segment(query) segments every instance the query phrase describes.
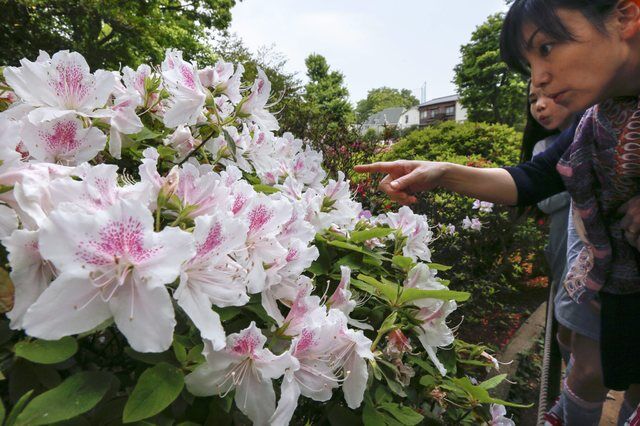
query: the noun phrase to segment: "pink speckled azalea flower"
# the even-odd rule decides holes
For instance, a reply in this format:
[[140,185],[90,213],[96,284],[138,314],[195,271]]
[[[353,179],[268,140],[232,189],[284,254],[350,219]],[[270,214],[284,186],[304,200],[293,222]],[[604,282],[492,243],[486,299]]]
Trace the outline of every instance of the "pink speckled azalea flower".
[[271,198],[262,194],[256,194],[242,209],[242,218],[248,227],[246,246],[246,251],[243,255],[239,254],[239,260],[249,271],[248,282],[247,286],[249,293],[261,293],[267,285],[267,275],[265,266],[275,265],[281,259],[287,257],[288,251],[276,238],[282,228],[291,218],[292,207],[289,201]]
[[354,409],[358,408],[362,403],[368,379],[368,371],[366,359],[374,359],[371,349],[372,341],[365,336],[361,330],[355,330],[347,328],[347,318],[343,313],[336,309],[331,309],[328,316],[330,321],[334,321],[340,329],[337,335],[336,342],[336,348],[332,355],[333,367],[341,370],[344,378],[342,386],[345,400],[349,408]]
[[334,292],[327,301],[327,305],[332,309],[339,309],[348,319],[348,324],[361,329],[372,330],[372,326],[366,323],[351,318],[350,315],[358,303],[352,299],[352,295],[350,288],[351,269],[347,266],[340,266],[341,272],[341,279]]
[[216,94],[225,94],[229,100],[235,104],[239,103],[242,98],[240,91],[241,78],[245,68],[240,64],[237,65],[234,73],[234,64],[222,61],[218,61],[214,67],[206,67],[198,72],[201,83],[206,87],[213,89]]
[[254,82],[249,97],[241,103],[240,114],[247,117],[251,121],[257,124],[263,130],[278,130],[279,126],[277,120],[266,108],[267,103],[269,99],[271,88],[271,84],[263,70],[258,67],[258,76]]
[[61,209],[54,210],[40,230],[39,247],[43,258],[51,262],[61,273],[26,312],[23,325],[27,334],[40,338],[52,340],[90,330],[108,319],[113,318],[117,327],[127,338],[132,348],[140,352],[160,352],[170,348],[175,320],[170,296],[165,285],[173,282],[179,276],[181,264],[193,256],[195,250],[191,234],[169,226],[159,233],[153,232],[153,216],[147,208],[131,201],[122,201],[106,209],[89,214]]
[[117,82],[116,76],[111,72],[99,70],[92,74],[86,61],[82,55],[76,52],[65,51],[56,52],[50,60],[45,53],[35,63],[25,59],[20,61],[21,67],[6,67],[4,74],[7,82],[21,100],[32,109],[28,114],[29,120],[35,123],[59,118],[69,113],[88,116],[101,116],[101,112],[95,111],[104,107]]
[[492,417],[490,425],[493,426],[515,426],[515,422],[512,420],[506,417],[507,413],[506,409],[503,405],[497,404],[491,404],[490,410]]
[[165,87],[170,94],[168,107],[164,114],[164,122],[167,127],[174,128],[182,124],[195,125],[202,116],[203,119],[203,109],[207,94],[201,82],[194,64],[184,61],[182,57],[182,52],[177,50],[167,50],[166,57],[162,64],[162,74],[164,81]]
[[218,211],[227,209],[227,205],[230,201],[229,189],[223,185],[218,174],[212,171],[211,167],[204,165],[199,167],[190,163],[185,163],[181,168],[177,169],[177,184],[175,190],[175,194],[181,201],[183,208],[191,207],[187,216],[193,218]]
[[235,389],[235,405],[256,425],[268,425],[271,417],[275,411],[275,394],[271,380],[280,377],[289,369],[294,370],[299,368],[298,361],[287,352],[277,356],[264,347],[266,339],[253,321],[249,327],[240,332],[228,336],[225,349],[218,351],[213,350],[210,343],[205,344],[205,352],[206,362],[185,378],[187,388],[193,395],[200,396],[225,395]]
[[291,355],[299,362],[299,369],[291,369],[286,372],[281,387],[281,394],[276,411],[270,420],[270,425],[277,426],[285,426],[289,424],[297,406],[300,394],[316,401],[323,402],[327,401],[331,398],[334,389],[339,387],[341,380],[336,373],[332,360],[331,355],[337,348],[338,340],[334,338],[339,332],[338,323],[329,321],[325,318],[319,321],[310,320],[297,337],[293,339],[290,350]]
[[14,306],[7,316],[10,320],[10,328],[15,329],[23,328],[23,317],[27,310],[37,299],[48,286],[55,276],[53,266],[42,258],[39,249],[37,231],[17,230],[9,237],[2,241],[9,253],[8,257],[11,268],[10,276],[15,288]]
[[214,215],[200,216],[195,219],[194,237],[196,245],[196,255],[184,264],[179,286],[174,296],[180,306],[196,325],[204,339],[210,340],[214,350],[221,350],[225,345],[225,333],[218,314],[212,310],[212,304],[220,307],[235,306],[242,306],[249,301],[245,286],[246,272],[241,266],[231,259],[229,255],[244,245],[247,228],[241,221],[227,216],[224,211]]
[[[455,301],[445,301],[437,299],[426,298],[417,300],[413,303],[421,310],[417,313],[416,318],[422,322],[421,326],[415,328],[415,332],[426,351],[429,357],[439,371],[441,375],[445,376],[447,372],[445,366],[437,359],[436,352],[438,348],[447,346],[453,343],[454,339],[453,331],[449,327],[446,322],[446,318],[458,307]],[[447,288],[443,285],[435,279],[436,271],[429,269],[427,265],[420,263],[410,271],[405,281],[404,286],[410,288],[415,288],[423,290],[443,290]]]
[[105,147],[106,137],[101,131],[94,127],[84,128],[82,121],[76,118],[74,114],[68,114],[55,119],[35,124],[25,123],[22,132],[22,141],[30,154],[35,160],[66,165],[75,165],[92,159]]
[[402,234],[407,239],[403,248],[403,255],[410,258],[414,261],[420,259],[428,262],[431,261],[431,252],[428,246],[432,239],[433,234],[429,227],[426,217],[423,215],[416,215],[408,206],[404,206],[396,213],[387,213],[387,218],[386,223],[391,227],[400,230]]

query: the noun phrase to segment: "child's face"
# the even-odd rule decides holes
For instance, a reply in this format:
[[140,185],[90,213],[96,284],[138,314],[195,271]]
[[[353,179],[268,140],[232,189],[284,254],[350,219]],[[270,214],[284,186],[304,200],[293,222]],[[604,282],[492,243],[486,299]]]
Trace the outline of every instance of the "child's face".
[[577,113],[597,103],[615,95],[616,81],[620,75],[628,57],[628,45],[619,34],[619,29],[615,22],[607,22],[607,35],[600,31],[578,11],[561,9],[556,12],[576,41],[557,42],[531,24],[524,25],[523,33],[528,45],[525,55],[531,70],[532,85],[540,88],[544,94],[556,103],[564,107],[571,113]]
[[572,114],[568,109],[560,105],[544,94],[540,88],[536,88],[532,86],[530,91],[529,98],[530,111],[534,119],[543,126],[546,130],[554,130],[564,128],[570,123]]

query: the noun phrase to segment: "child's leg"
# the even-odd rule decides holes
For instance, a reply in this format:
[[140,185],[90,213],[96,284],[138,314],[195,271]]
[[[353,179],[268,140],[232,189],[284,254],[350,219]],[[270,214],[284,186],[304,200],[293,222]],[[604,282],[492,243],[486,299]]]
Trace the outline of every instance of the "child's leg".
[[572,331],[568,328],[562,325],[563,324],[558,324],[558,329],[556,337],[561,354],[564,361],[567,366],[569,363],[571,351],[571,345]]
[[564,385],[562,393],[562,403],[564,407],[564,424],[568,426],[583,426],[598,425],[608,389],[604,387],[600,359],[600,351],[599,342],[578,334],[574,333],[572,340],[573,365]]

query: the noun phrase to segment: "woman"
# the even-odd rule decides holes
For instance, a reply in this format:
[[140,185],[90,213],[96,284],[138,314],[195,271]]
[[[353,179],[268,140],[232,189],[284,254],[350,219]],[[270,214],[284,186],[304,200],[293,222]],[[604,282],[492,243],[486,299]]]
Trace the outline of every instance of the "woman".
[[[501,46],[503,57],[510,66],[530,73],[532,82],[557,103],[576,113],[589,107],[572,139],[570,129],[562,133],[555,144],[531,162],[517,167],[497,169],[477,169],[445,163],[402,161],[359,166],[356,171],[387,173],[380,186],[393,200],[406,204],[415,202],[417,192],[441,187],[484,200],[511,205],[528,205],[567,189],[572,196],[574,221],[584,245],[569,273],[565,286],[569,294],[578,302],[591,304],[600,309],[601,325],[600,352],[605,385],[611,389],[628,390],[628,405],[636,406],[640,380],[640,254],[637,248],[640,232],[640,198],[634,198],[640,191],[640,143],[636,143],[640,103],[640,0],[516,0],[507,15],[502,34]],[[565,389],[569,400],[585,412],[602,403],[592,394],[575,394],[580,385],[568,379]]]

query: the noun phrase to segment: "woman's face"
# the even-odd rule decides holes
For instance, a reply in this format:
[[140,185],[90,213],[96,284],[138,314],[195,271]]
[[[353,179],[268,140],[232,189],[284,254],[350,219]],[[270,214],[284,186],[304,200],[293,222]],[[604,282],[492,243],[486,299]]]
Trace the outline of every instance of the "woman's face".
[[531,113],[534,119],[547,130],[565,129],[571,121],[572,113],[565,107],[555,102],[549,97],[543,94],[542,90],[532,86],[529,95],[529,104]]
[[554,102],[564,107],[571,113],[576,113],[610,97],[621,95],[614,92],[620,88],[616,86],[628,55],[628,45],[618,34],[618,27],[612,23],[607,21],[607,35],[600,31],[579,11],[561,9],[556,12],[569,32],[574,35],[575,41],[556,42],[532,24],[526,24],[523,28],[523,34],[527,43],[525,55],[531,70],[532,85],[537,87]]

